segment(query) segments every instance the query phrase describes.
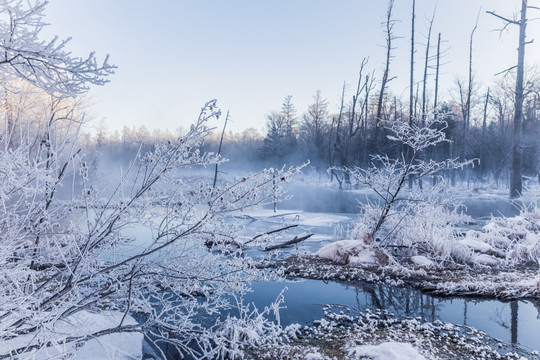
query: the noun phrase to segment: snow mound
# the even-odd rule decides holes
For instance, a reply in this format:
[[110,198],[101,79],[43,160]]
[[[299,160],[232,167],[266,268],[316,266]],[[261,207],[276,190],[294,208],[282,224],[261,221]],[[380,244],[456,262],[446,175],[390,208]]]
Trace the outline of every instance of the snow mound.
[[461,242],[462,244],[467,246],[473,250],[483,253],[487,253],[494,250],[492,246],[485,242],[476,240],[474,238],[474,234],[476,233],[469,231],[466,236]]
[[477,264],[484,265],[495,266],[499,264],[499,260],[498,260],[494,257],[487,254],[479,254],[475,256],[474,261]]
[[411,260],[416,266],[423,267],[430,267],[434,266],[434,262],[426,257],[421,255],[416,255],[418,256],[413,256],[412,255]]
[[387,342],[376,345],[359,345],[351,348],[347,351],[351,359],[364,359],[366,358],[374,360],[426,360],[410,343]]
[[319,257],[341,263],[358,264],[377,264],[378,261],[372,249],[368,248],[363,240],[341,240],[329,244],[323,247],[314,254]]
[[305,360],[324,360],[323,354],[322,356],[318,351],[315,352],[310,352],[305,355]]

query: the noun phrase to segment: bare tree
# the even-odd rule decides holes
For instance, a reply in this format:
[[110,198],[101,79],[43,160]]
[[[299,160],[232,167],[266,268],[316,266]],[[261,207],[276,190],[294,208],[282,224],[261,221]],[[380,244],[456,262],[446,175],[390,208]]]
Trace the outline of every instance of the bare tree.
[[[345,85],[344,83],[341,99],[340,111],[337,117],[333,119],[333,123],[331,129],[333,129],[335,123],[336,129],[335,140],[333,144],[333,149],[337,155],[339,160],[339,165],[343,168],[348,168],[350,165],[350,151],[353,140],[362,126],[361,123],[364,119],[365,113],[364,103],[368,102],[366,97],[362,97],[365,87],[370,86],[368,78],[364,79],[363,71],[368,61],[366,57],[362,61],[359,73],[356,91],[352,98],[352,102],[348,112],[345,111],[344,99],[345,97]],[[335,163],[331,160],[330,165],[332,175],[337,177],[337,173],[334,168]],[[350,184],[350,178],[348,172],[343,173],[345,184]],[[340,181],[340,189],[341,187],[341,179]]]
[[[394,77],[390,78],[389,77],[390,64],[392,57],[391,53],[393,49],[392,42],[395,38],[393,31],[395,22],[392,18],[392,13],[394,2],[394,0],[389,0],[388,5],[385,22],[384,24],[385,28],[386,40],[386,55],[385,66],[381,82],[381,86],[378,97],[376,119],[375,134],[378,133],[379,123],[382,119],[382,114],[384,98],[385,93],[387,85]],[[377,140],[377,136],[375,135],[375,143]]]
[[430,46],[432,29],[435,16],[436,9],[435,8],[433,14],[429,22],[428,33],[426,42],[425,61],[423,78],[422,87],[422,108],[421,112],[422,122],[422,127],[425,123],[427,108],[426,109],[427,102],[426,94],[427,86],[427,80],[429,64],[430,56]]
[[434,100],[434,109],[437,110],[438,102],[439,81],[440,67],[440,63],[441,51],[440,47],[441,43],[441,33],[438,34],[437,49],[436,60],[435,75],[435,79]]
[[326,160],[326,142],[324,136],[328,128],[328,101],[322,97],[321,91],[318,89],[313,97],[314,102],[308,106],[308,110],[303,115],[300,127],[300,140],[303,141],[308,156],[318,168],[323,168],[323,161]]
[[475,24],[470,34],[469,45],[469,58],[468,79],[466,96],[466,100],[464,105],[463,114],[463,139],[462,154],[462,158],[465,158],[467,154],[467,150],[470,124],[471,110],[471,100],[473,89],[473,43],[474,35],[478,25],[479,13]]
[[[483,112],[482,131],[482,142],[486,142],[487,126],[487,120],[488,108],[490,96],[490,91],[488,87],[485,99]],[[485,173],[486,169],[486,165],[485,146],[481,146],[480,160],[481,172],[481,176],[483,177]]]
[[416,15],[415,10],[415,5],[416,1],[414,0],[412,2],[411,30],[411,37],[410,60],[410,70],[409,93],[409,126],[412,126],[413,122],[414,106],[414,63],[415,43],[414,39],[415,35],[415,19]]
[[[374,155],[375,162],[379,166],[373,166],[365,169],[357,167],[348,170],[351,174],[351,178],[373,190],[379,202],[373,204],[369,202],[362,206],[367,212],[369,208],[370,214],[364,218],[363,226],[366,231],[363,235],[362,240],[368,244],[376,241],[376,236],[387,222],[391,214],[395,213],[394,221],[400,222],[403,215],[395,215],[401,211],[395,209],[408,201],[420,203],[425,202],[414,197],[418,195],[412,192],[402,197],[402,192],[406,180],[411,178],[415,180],[428,177],[447,169],[462,168],[473,163],[472,161],[461,162],[454,159],[449,159],[441,162],[422,160],[417,156],[428,148],[447,141],[444,131],[447,124],[439,119],[429,118],[423,128],[414,123],[411,127],[407,123],[400,121],[389,122],[389,133],[388,138],[393,141],[404,143],[410,151],[410,155],[408,159],[403,152],[396,158],[391,158],[387,155]],[[388,233],[382,235],[389,237]]]
[[520,16],[520,20],[513,20],[499,15],[492,11],[487,11],[505,22],[505,28],[510,25],[519,25],[518,56],[517,65],[515,66],[517,74],[516,79],[514,111],[514,125],[512,151],[512,161],[510,183],[510,198],[516,198],[522,196],[522,149],[521,145],[522,135],[523,111],[524,91],[524,67],[526,39],[527,13],[527,0],[522,0]]

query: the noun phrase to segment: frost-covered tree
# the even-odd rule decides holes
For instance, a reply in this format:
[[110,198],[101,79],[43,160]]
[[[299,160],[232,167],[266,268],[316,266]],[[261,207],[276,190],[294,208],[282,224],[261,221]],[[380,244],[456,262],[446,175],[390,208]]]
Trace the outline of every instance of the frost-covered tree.
[[459,213],[459,203],[440,196],[443,189],[440,184],[434,187],[424,186],[424,190],[414,191],[406,188],[405,181],[415,181],[435,176],[444,170],[462,168],[473,163],[473,161],[459,161],[455,158],[438,161],[420,155],[430,148],[447,141],[445,133],[446,124],[441,117],[427,118],[425,126],[399,121],[388,122],[389,139],[399,143],[404,150],[396,157],[385,155],[372,156],[373,165],[366,169],[358,167],[339,170],[349,172],[351,180],[372,190],[375,199],[361,204],[361,219],[347,235],[356,240],[345,242],[338,242],[320,250],[319,255],[344,262],[363,261],[362,252],[375,250],[379,262],[384,263],[393,260],[390,250],[398,250],[408,255],[426,254],[441,261],[447,261],[452,251],[450,238],[454,232],[453,225],[464,219]]
[[113,73],[115,66],[108,64],[108,56],[100,65],[92,52],[85,58],[74,57],[64,48],[70,39],[62,40],[55,38],[49,41],[40,40],[40,33],[47,24],[43,20],[43,12],[47,4],[47,1],[35,1],[7,0],[0,3],[0,65],[2,72],[2,86],[8,89],[14,89],[13,81],[23,79],[40,88],[45,90],[49,93],[61,96],[70,96],[82,94],[88,89],[89,84],[104,85],[107,81],[106,77]]
[[[89,341],[116,333],[129,334],[138,333],[157,346],[168,342],[180,352],[199,358],[226,357],[238,350],[239,343],[230,331],[234,320],[219,318],[219,312],[230,307],[230,294],[244,293],[250,281],[268,276],[235,245],[237,226],[226,221],[226,214],[262,203],[281,194],[275,180],[285,181],[297,169],[278,171],[267,170],[217,186],[184,176],[187,168],[212,165],[222,160],[217,156],[200,152],[201,143],[212,133],[209,123],[221,115],[214,99],[203,106],[199,117],[186,134],[175,140],[162,141],[150,151],[139,154],[112,185],[92,181],[90,165],[76,142],[79,125],[75,107],[59,107],[43,113],[16,113],[17,132],[7,121],[0,131],[2,138],[0,149],[0,358],[42,357],[69,357]],[[37,36],[43,27],[42,15],[46,2],[5,1],[0,4],[0,28],[4,60],[0,69],[6,93],[10,92],[21,79],[60,100],[86,92],[89,84],[104,84],[114,67],[106,63],[98,66],[92,53],[87,59],[75,58],[63,50],[65,41],[42,42]],[[29,130],[33,119],[45,124],[42,136],[34,137]],[[19,142],[10,142],[8,134],[17,134]],[[250,336],[262,330],[260,319]],[[107,313],[107,321],[97,321],[100,313]],[[58,116],[67,127],[58,131]],[[2,116],[6,117],[8,108],[1,108]],[[238,321],[250,322],[244,317]]]
[[371,242],[379,232],[392,212],[398,211],[398,204],[405,202],[416,202],[417,193],[403,196],[405,180],[414,181],[437,175],[442,170],[461,168],[474,162],[470,161],[462,162],[453,159],[449,159],[442,161],[437,161],[430,159],[421,159],[420,154],[427,149],[443,142],[447,141],[444,131],[447,123],[437,118],[427,119],[425,126],[411,125],[401,121],[391,122],[388,128],[390,132],[388,138],[405,146],[410,155],[407,159],[403,153],[396,158],[392,158],[387,155],[378,155],[371,157],[374,164],[371,168],[363,169],[358,167],[347,170],[356,181],[371,188],[375,193],[380,203],[377,216],[372,217],[374,221],[366,235],[366,241]]

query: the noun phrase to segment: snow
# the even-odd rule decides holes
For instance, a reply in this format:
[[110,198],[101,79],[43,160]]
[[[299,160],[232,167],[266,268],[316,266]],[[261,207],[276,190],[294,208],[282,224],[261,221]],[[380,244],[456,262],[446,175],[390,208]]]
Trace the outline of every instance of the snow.
[[411,344],[395,342],[386,342],[378,345],[361,345],[350,348],[348,352],[350,359],[363,359],[367,358],[373,360],[425,360],[425,357],[420,354]]
[[[341,215],[337,215],[325,213],[305,213],[301,212],[295,216],[297,222],[301,225],[307,226],[330,227],[338,223],[349,220],[349,217]],[[285,220],[288,221],[294,220],[294,217],[285,217]]]
[[317,352],[310,352],[305,355],[305,360],[324,360],[324,358],[320,353],[316,351]]
[[499,260],[498,260],[494,257],[487,254],[479,254],[474,257],[474,263],[482,265],[487,265],[494,266],[499,264]]
[[275,213],[272,209],[264,210],[266,209],[250,210],[239,211],[239,215],[246,215],[255,218],[269,220],[273,218],[280,222],[292,223],[305,226],[330,227],[338,223],[350,220],[350,217],[343,215],[339,215],[328,213],[320,213],[285,210],[277,210]]
[[476,240],[473,237],[475,233],[474,231],[469,231],[466,237],[460,242],[464,245],[465,245],[474,250],[482,253],[486,253],[492,251],[493,251],[493,247],[490,245],[484,242]]
[[349,264],[377,264],[378,262],[374,255],[373,251],[370,249],[361,249],[355,256],[350,256],[349,259]]
[[[90,340],[83,344],[58,344],[23,354],[20,359],[27,359],[42,360],[54,358],[62,359],[71,358],[80,360],[113,359],[125,360],[142,358],[142,351],[143,333],[119,333],[106,335]],[[119,312],[105,311],[98,314],[82,311],[62,321],[58,321],[51,329],[47,329],[36,334],[32,333],[14,338],[0,343],[0,353],[7,353],[11,350],[33,344],[39,341],[47,341],[53,338],[68,336],[79,336],[93,333],[100,330],[117,326],[121,321],[123,314]],[[135,320],[128,315],[124,321],[124,325],[136,324]]]
[[418,256],[413,256],[411,257],[411,261],[416,265],[420,267],[432,267],[434,264],[434,262],[426,257],[421,255],[416,255]]
[[341,262],[353,264],[368,263],[376,264],[378,262],[372,250],[367,246],[363,240],[341,240],[329,244],[323,247],[314,254],[319,257],[337,262]]

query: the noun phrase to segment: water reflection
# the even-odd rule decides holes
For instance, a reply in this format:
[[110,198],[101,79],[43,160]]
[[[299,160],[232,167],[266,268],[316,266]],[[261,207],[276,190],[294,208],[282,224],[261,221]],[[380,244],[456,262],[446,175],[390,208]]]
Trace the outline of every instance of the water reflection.
[[527,301],[502,302],[495,300],[464,298],[446,298],[432,296],[410,288],[394,287],[382,284],[324,282],[313,280],[303,280],[298,282],[280,283],[258,283],[253,286],[254,292],[248,295],[247,299],[259,306],[268,305],[269,299],[275,299],[284,287],[289,288],[285,292],[285,307],[280,314],[282,325],[297,323],[310,326],[313,321],[323,316],[323,305],[328,304],[343,305],[356,312],[362,311],[367,308],[385,309],[399,317],[416,317],[428,321],[439,320],[450,323],[467,325],[478,329],[508,344],[519,345],[532,350],[540,350],[540,321],[537,304]]

